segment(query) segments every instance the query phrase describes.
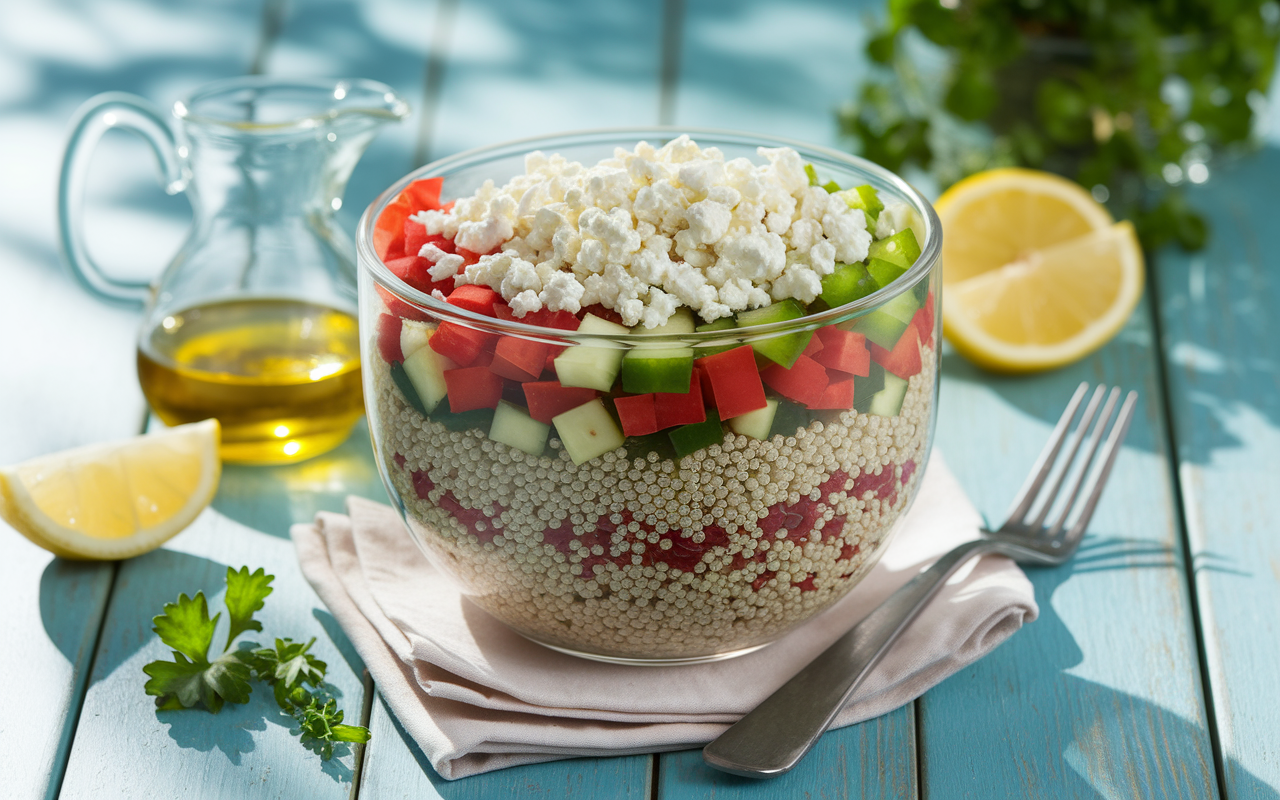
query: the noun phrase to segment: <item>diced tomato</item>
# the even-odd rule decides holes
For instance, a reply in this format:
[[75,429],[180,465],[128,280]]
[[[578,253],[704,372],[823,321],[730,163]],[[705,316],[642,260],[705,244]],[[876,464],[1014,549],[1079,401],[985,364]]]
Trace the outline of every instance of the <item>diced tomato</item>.
[[570,331],[577,330],[581,322],[573,313],[563,310],[553,311],[543,308],[526,315],[521,321],[531,325]]
[[397,199],[384,208],[375,224],[373,234],[373,243],[375,251],[381,260],[386,261],[389,255],[404,254],[403,240],[405,219],[412,213],[408,199],[402,193]]
[[442,322],[427,342],[432,349],[461,366],[469,366],[475,364],[480,355],[492,341],[494,335],[449,322]]
[[654,393],[654,401],[658,427],[661,430],[672,426],[698,423],[706,420],[706,409],[703,402],[700,382],[697,375],[692,374],[689,391],[684,393]]
[[438,284],[433,281],[430,275],[429,270],[432,265],[427,259],[416,256],[406,256],[390,260],[385,262],[389,270],[399,278],[412,287],[429,294],[433,289],[438,288],[444,291],[444,285],[449,284],[448,289],[452,289],[452,280],[443,281]]
[[829,382],[826,369],[809,357],[800,355],[790,369],[774,364],[759,374],[763,382],[785,397],[807,406],[820,400]]
[[555,416],[596,399],[598,395],[597,390],[581,387],[564,387],[557,381],[526,382],[523,387],[531,419],[550,424]]
[[441,205],[439,200],[443,183],[443,177],[433,177],[412,182],[402,193],[400,197],[406,199],[413,214],[423,210],[441,210]]
[[463,284],[448,295],[447,302],[460,308],[488,316],[495,316],[495,303],[501,302],[501,296],[490,287],[473,284]]
[[376,290],[384,302],[390,314],[398,317],[420,321],[430,321],[430,317],[427,313],[404,301],[389,291],[380,286],[375,286]]
[[404,358],[400,342],[402,322],[400,317],[387,314],[380,314],[377,324],[377,343],[380,355],[387,363],[398,362],[403,362]]
[[467,367],[443,371],[450,411],[455,413],[484,408],[496,408],[502,396],[503,386],[502,378],[483,367]]
[[828,368],[852,375],[865,377],[870,375],[870,353],[867,349],[865,335],[830,326],[817,330],[817,338],[821,338],[824,346],[821,352],[814,356],[814,360]]
[[933,345],[934,323],[934,306],[933,293],[930,292],[924,306],[914,314],[911,323],[917,330],[922,344]]
[[716,354],[698,359],[697,363],[707,375],[712,387],[715,404],[721,419],[727,419],[765,407],[767,403],[761,378],[756,366],[754,351],[749,344]]
[[588,313],[605,320],[619,324],[623,324],[623,319],[619,313],[602,305],[597,303],[583,308],[581,312],[583,316]]
[[872,343],[870,345],[870,358],[898,377],[906,379],[920,372],[921,368],[920,345],[920,338],[917,328],[913,325],[909,325],[891,351]]
[[[490,368],[495,373],[509,379],[519,381],[535,381],[543,371],[550,346],[545,343],[511,336],[504,336],[498,340]],[[460,287],[458,291],[467,287]]]
[[614,403],[624,435],[629,436],[639,436],[655,433],[659,430],[654,399],[654,395],[650,393],[638,395],[619,397],[614,398]]
[[846,375],[840,372],[835,372],[828,370],[828,375],[831,379],[818,401],[807,406],[811,409],[830,409],[847,410],[852,408],[854,396],[854,377]]
[[707,371],[695,361],[694,372],[699,381],[703,396],[704,405],[709,408],[715,408],[716,404],[714,392],[714,388]]

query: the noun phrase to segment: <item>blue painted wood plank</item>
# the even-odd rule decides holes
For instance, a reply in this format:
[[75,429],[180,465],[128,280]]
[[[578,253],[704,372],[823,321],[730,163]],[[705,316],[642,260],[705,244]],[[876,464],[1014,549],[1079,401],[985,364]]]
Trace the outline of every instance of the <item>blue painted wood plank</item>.
[[359,162],[351,177],[337,220],[354,238],[355,223],[367,207],[387,186],[411,170],[428,112],[426,81],[429,61],[441,28],[440,2],[361,2],[357,0],[305,0],[301,2],[277,2],[266,7],[279,14],[278,33],[271,42],[263,64],[265,74],[283,77],[365,78],[385,82],[411,106],[411,116],[403,122],[383,128]]
[[433,159],[461,150],[508,140],[585,128],[657,124],[659,116],[663,3],[659,0],[625,3],[603,3],[579,0],[510,3],[502,0],[459,0],[448,41],[447,62],[439,103],[433,108],[429,157]]
[[1076,384],[1085,379],[1138,390],[1141,394],[1137,416],[1086,539],[1073,561],[1057,569],[1028,569],[1042,615],[997,650],[926,694],[920,701],[921,776],[930,793],[948,797],[1218,797],[1171,474],[1148,306],[1143,303],[1118,338],[1097,354],[1073,366],[1034,377],[998,377],[980,372],[950,352],[944,356],[937,442],[978,508],[997,526]]
[[836,109],[854,98],[857,83],[868,72],[863,48],[868,35],[866,21],[883,16],[884,3],[873,0],[793,0],[787,3],[741,2],[734,0],[702,0],[686,3],[687,13],[682,29],[675,121],[681,125],[735,129],[791,138],[836,148],[840,142],[836,121]]
[[62,797],[348,797],[351,792],[358,752],[341,745],[334,759],[325,762],[298,742],[292,719],[280,711],[269,693],[258,687],[247,705],[227,706],[216,716],[200,710],[157,711],[142,689],[147,679],[141,666],[171,654],[151,631],[151,618],[181,593],[205,592],[212,614],[220,608],[226,567],[262,567],[275,576],[274,590],[257,616],[264,631],[246,633],[241,639],[268,644],[273,637],[317,640],[311,651],[328,664],[327,678],[348,718],[359,720],[364,701],[363,663],[301,574],[287,529],[292,523],[310,521],[318,510],[340,511],[349,492],[386,500],[375,471],[366,431],[361,424],[347,443],[329,454],[299,464],[279,467],[227,467],[213,506],[163,548],[121,564],[62,787]]
[[[368,798],[404,798],[458,800],[484,800],[509,797],[532,798],[619,798],[623,800],[647,800],[651,795],[651,759],[642,757],[586,758],[523,766],[454,781],[447,781],[437,774],[426,757],[396,720],[379,695],[373,706],[370,730],[377,744],[367,749],[359,795]],[[403,752],[409,754],[417,768],[410,768]],[[388,747],[388,743],[399,740],[400,746]]]
[[762,781],[730,775],[708,767],[703,760],[701,749],[665,754],[660,757],[659,797],[733,798],[739,800],[812,797],[869,800],[905,800],[922,795],[917,781],[914,704],[909,704],[872,721],[827,732],[797,769],[779,777]]
[[[864,5],[822,0],[782,4],[714,0],[686,4],[679,51],[679,77],[675,89],[675,124],[738,129],[794,138],[830,146],[837,142],[834,113],[862,73],[861,44],[865,40]],[[914,710],[900,709],[892,714],[828,734],[815,752],[784,778],[756,785],[704,768],[699,751],[660,756],[660,796],[666,798],[704,797],[710,790],[728,796],[789,797],[793,796],[910,797],[917,796]]]
[[[60,263],[54,227],[56,180],[69,118],[79,104],[97,92],[123,89],[168,102],[186,90],[181,81],[201,82],[239,71],[248,37],[230,23],[249,1],[182,10],[162,3],[99,2],[89,6],[54,0],[38,3],[8,3],[0,11],[0,169],[6,189],[0,195],[0,331],[5,372],[0,391],[0,462],[9,463],[74,446],[135,435],[143,422],[143,405],[133,372],[137,315],[97,303],[75,284]],[[0,674],[9,688],[0,693],[0,746],[11,759],[3,794],[17,798],[54,796],[60,782],[114,570],[111,564],[75,564],[51,557],[0,523],[0,637],[11,644],[0,651]],[[141,143],[119,133],[106,137],[90,177],[85,215],[93,253],[115,273],[146,276],[160,269],[181,239],[188,214],[184,201],[166,197],[157,184],[152,157]]]
[[[439,97],[429,98],[429,158],[437,158],[459,150],[527,136],[592,127],[656,124],[658,117],[662,3],[603,4],[577,0],[566,3],[538,2],[514,4],[493,0],[461,0],[443,16],[449,49],[436,55],[444,61]],[[645,782],[652,759],[648,756],[560,761],[484,774],[452,783],[441,782],[406,737],[386,735],[396,727],[381,702],[374,707],[374,741],[368,747],[361,792],[368,797],[431,796],[455,797],[562,796],[604,798],[646,798]]]
[[1218,166],[1208,184],[1189,188],[1193,204],[1207,213],[1214,232],[1207,249],[1199,253],[1161,252],[1157,282],[1180,484],[1183,498],[1226,796],[1230,798],[1280,798],[1280,705],[1273,701],[1280,673],[1280,540],[1276,535],[1280,504],[1280,327],[1274,311],[1280,307],[1280,235],[1274,223],[1276,185],[1280,178],[1280,128],[1275,129],[1276,141],[1255,156]]

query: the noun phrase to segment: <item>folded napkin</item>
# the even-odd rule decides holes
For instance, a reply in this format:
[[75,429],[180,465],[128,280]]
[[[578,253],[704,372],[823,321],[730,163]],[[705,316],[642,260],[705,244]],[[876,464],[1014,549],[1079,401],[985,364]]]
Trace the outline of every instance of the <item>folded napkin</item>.
[[[321,512],[313,524],[294,525],[292,535],[304,573],[361,655],[388,705],[443,778],[454,779],[511,766],[588,755],[621,755],[693,748],[705,744],[766,697],[896,589],[959,542],[976,537],[981,519],[938,454],[934,453],[915,504],[880,562],[843,600],[769,647],[734,659],[691,666],[635,667],[595,662],[562,654],[524,639],[462,597],[447,578],[430,567],[392,508],[355,497],[348,499],[349,516]],[[879,664],[837,718],[836,726],[850,725],[900,707],[994,648],[1038,613],[1031,584],[1012,560],[988,555],[954,576]]]

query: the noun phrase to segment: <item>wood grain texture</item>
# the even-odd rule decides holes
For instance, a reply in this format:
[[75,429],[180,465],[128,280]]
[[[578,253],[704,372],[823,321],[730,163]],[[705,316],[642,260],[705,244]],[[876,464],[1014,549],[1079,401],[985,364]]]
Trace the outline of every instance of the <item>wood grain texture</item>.
[[855,97],[855,88],[868,67],[862,50],[868,35],[866,21],[883,15],[883,3],[866,0],[795,0],[786,3],[742,2],[735,0],[689,0],[682,30],[678,85],[675,98],[675,122],[679,125],[735,129],[779,136],[831,147],[839,145],[835,110]]
[[775,779],[757,780],[730,775],[710,768],[703,762],[701,749],[660,755],[659,797],[668,800],[694,799],[771,800],[777,798],[827,798],[831,800],[862,799],[906,800],[921,796],[917,782],[914,704],[907,704],[873,721],[828,732],[794,770]]
[[[3,344],[4,377],[0,379],[0,464],[80,445],[128,437],[140,432],[144,405],[134,377],[135,313],[100,305],[72,280],[59,258],[53,213],[59,166],[69,118],[77,106],[99,91],[122,90],[147,95],[163,103],[186,91],[175,78],[197,83],[235,73],[245,53],[235,15],[248,1],[185,9],[155,2],[125,3],[106,0],[90,5],[52,0],[38,3],[8,3],[0,7],[0,62],[0,176],[0,340]],[[115,567],[110,564],[77,564],[53,558],[0,523],[0,637],[10,645],[0,650],[0,672],[8,687],[0,693],[0,746],[11,760],[2,793],[15,799],[53,796],[61,779]],[[90,175],[86,201],[87,234],[95,255],[114,273],[145,277],[159,270],[177,246],[189,215],[184,200],[165,197],[157,183],[153,159],[142,143],[121,133],[106,137]]]
[[499,0],[451,0],[457,4],[439,101],[433,108],[428,157],[433,159],[466,149],[509,140],[586,128],[657,124],[659,115],[663,0],[641,0],[625,3],[601,3],[588,0],[530,0],[516,4]]
[[940,797],[1108,798],[1147,797],[1209,798],[1218,797],[1190,609],[1148,309],[1144,301],[1119,337],[1097,354],[1073,366],[1042,375],[1005,378],[979,372],[951,353],[944,356],[937,444],[989,524],[997,525],[1078,382],[1102,382],[1140,391],[1138,414],[1082,547],[1070,563],[1055,569],[1028,568],[1042,615],[997,650],[926,694],[920,702],[922,782]]
[[1199,253],[1161,252],[1156,283],[1181,484],[1226,796],[1232,798],[1280,798],[1280,704],[1275,703],[1275,687],[1280,681],[1280,538],[1276,537],[1280,508],[1280,327],[1275,315],[1280,303],[1280,235],[1271,219],[1280,172],[1280,142],[1259,153],[1217,169],[1208,184],[1190,189],[1192,203],[1207,213],[1214,232],[1207,248]]
[[[344,498],[351,493],[386,500],[380,481],[374,472],[367,433],[359,427],[352,439],[332,453],[295,465],[280,467],[226,467],[215,505],[163,548],[121,564],[62,786],[62,798],[211,797],[347,797],[352,790],[356,753],[344,745],[328,763],[299,744],[292,719],[279,710],[269,692],[257,686],[248,705],[227,706],[216,716],[200,710],[157,711],[143,692],[145,663],[172,656],[151,630],[151,618],[181,593],[205,592],[212,614],[220,610],[226,567],[262,567],[275,576],[274,590],[257,616],[264,631],[245,633],[240,640],[268,644],[273,638],[318,639],[311,651],[328,664],[327,679],[348,718],[359,720],[364,696],[363,663],[301,574],[288,532],[289,524],[310,521],[318,510],[342,511]],[[225,617],[214,640],[216,649],[225,640]]]

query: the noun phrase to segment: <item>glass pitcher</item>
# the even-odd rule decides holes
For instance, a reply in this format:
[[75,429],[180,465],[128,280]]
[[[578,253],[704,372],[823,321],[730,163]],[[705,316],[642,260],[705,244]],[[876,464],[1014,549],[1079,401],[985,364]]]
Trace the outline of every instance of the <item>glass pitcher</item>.
[[[87,290],[105,300],[146,306],[136,354],[142,389],[155,414],[170,426],[216,416],[222,425],[222,457],[243,463],[281,463],[318,455],[342,443],[362,413],[354,244],[333,219],[355,164],[382,124],[403,119],[409,108],[388,86],[368,80],[291,81],[247,76],[211,84],[174,105],[171,122],[154,104],[133,95],[112,92],[92,98],[77,113],[63,163],[58,196],[61,246],[72,271]],[[81,214],[85,181],[94,144],[111,127],[135,131],[148,141],[159,159],[167,192],[185,192],[194,212],[193,228],[176,256],[154,284],[122,281],[104,273],[86,251]]]

